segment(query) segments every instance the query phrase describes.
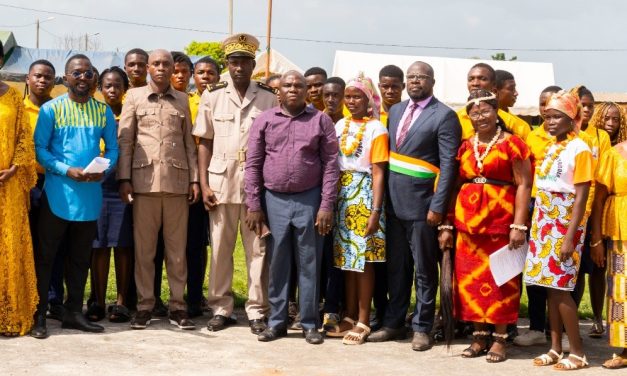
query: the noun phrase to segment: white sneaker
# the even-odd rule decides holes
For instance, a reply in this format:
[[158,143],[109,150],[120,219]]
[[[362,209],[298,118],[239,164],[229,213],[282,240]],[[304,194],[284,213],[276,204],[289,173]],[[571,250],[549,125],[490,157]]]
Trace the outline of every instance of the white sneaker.
[[546,337],[543,332],[538,331],[534,330],[528,330],[528,331],[514,338],[513,343],[518,346],[524,346],[541,345],[547,343]]
[[569,352],[570,350],[570,345],[568,337],[564,332],[562,335],[561,344],[562,348],[562,352]]

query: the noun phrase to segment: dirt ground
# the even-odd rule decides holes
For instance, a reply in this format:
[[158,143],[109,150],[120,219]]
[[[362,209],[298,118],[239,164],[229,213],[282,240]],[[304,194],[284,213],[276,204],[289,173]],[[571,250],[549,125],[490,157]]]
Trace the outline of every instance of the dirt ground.
[[[165,320],[153,321],[147,330],[140,331],[129,330],[128,324],[113,324],[103,321],[107,331],[102,334],[85,334],[80,331],[61,329],[59,322],[48,320],[50,339],[39,340],[28,337],[0,339],[0,375],[236,375],[465,375],[498,374],[511,376],[520,375],[556,375],[555,371],[548,367],[539,368],[532,365],[531,359],[548,350],[548,345],[524,348],[508,346],[509,361],[498,364],[487,364],[484,357],[473,359],[462,359],[460,354],[470,341],[456,341],[448,353],[444,345],[437,345],[428,352],[415,352],[410,349],[410,340],[382,343],[370,343],[360,346],[343,346],[340,339],[326,339],[324,344],[317,346],[306,344],[300,332],[290,332],[288,337],[269,343],[261,343],[250,333],[243,312],[238,312],[240,325],[218,332],[208,332],[205,325],[208,317],[196,319],[198,329],[194,331],[180,331]],[[581,329],[586,353],[591,363],[590,368],[576,374],[595,375],[612,373],[599,367],[613,352],[607,345],[607,338],[591,339],[586,336],[591,322],[582,322]],[[625,372],[621,370],[613,373],[617,375]],[[521,321],[521,329],[527,323]]]

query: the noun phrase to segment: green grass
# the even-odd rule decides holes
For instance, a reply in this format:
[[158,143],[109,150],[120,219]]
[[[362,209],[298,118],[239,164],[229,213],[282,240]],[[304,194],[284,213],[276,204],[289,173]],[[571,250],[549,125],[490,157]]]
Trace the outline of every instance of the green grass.
[[[244,250],[240,239],[238,238],[234,255],[234,269],[233,289],[236,307],[243,308],[247,295],[247,289],[246,266]],[[112,258],[107,289],[107,304],[114,302],[116,298],[116,291],[113,256]],[[586,291],[579,308],[579,314],[580,318],[593,318],[589,295],[586,286]],[[167,302],[169,294],[169,289],[166,272],[164,267],[163,276],[162,292],[161,296],[164,302]],[[527,317],[527,305],[528,301],[525,289],[523,289],[519,313],[521,317]],[[206,297],[207,292],[207,277],[206,275],[203,289]],[[411,299],[412,307],[415,303],[415,296],[413,290]],[[209,248],[209,260],[211,256],[211,251]],[[88,286],[86,291],[90,291]]]

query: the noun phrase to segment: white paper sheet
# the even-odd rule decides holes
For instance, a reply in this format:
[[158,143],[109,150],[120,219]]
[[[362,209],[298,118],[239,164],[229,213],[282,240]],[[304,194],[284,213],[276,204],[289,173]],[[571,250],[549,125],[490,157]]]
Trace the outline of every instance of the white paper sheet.
[[106,158],[99,157],[95,157],[87,166],[83,171],[85,173],[101,173],[105,171],[109,168],[110,164],[110,160]]
[[501,286],[513,278],[521,274],[524,268],[528,247],[528,243],[524,243],[521,247],[510,250],[508,245],[507,245],[490,255],[490,268],[495,281],[498,286]]

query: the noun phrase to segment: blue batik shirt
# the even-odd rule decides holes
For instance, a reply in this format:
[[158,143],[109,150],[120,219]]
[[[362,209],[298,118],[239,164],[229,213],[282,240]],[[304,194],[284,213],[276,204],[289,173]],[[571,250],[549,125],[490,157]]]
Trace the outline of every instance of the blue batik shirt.
[[116,165],[118,157],[117,130],[115,119],[112,111],[107,105],[92,98],[85,103],[79,103],[72,100],[65,94],[46,103],[41,107],[34,135],[37,161],[45,168],[45,183],[44,188],[52,213],[60,218],[70,221],[94,221],[99,217],[102,203],[102,190],[100,182],[77,182],[65,175],[70,167],[84,168],[96,157],[100,155],[100,140],[104,139],[105,147],[104,157],[110,159],[112,167]]

